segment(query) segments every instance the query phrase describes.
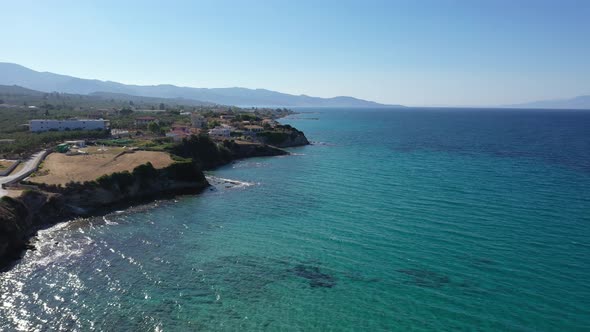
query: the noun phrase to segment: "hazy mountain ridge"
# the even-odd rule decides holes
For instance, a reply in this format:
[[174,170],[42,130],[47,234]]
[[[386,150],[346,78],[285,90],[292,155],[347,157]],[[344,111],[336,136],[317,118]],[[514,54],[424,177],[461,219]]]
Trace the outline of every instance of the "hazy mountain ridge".
[[590,95],[583,95],[575,97],[566,99],[543,100],[511,105],[506,105],[503,107],[518,108],[529,108],[552,109],[590,109]]
[[72,101],[79,106],[78,104],[86,102],[104,107],[114,106],[129,105],[132,101],[138,108],[147,104],[157,107],[161,103],[168,105],[197,106],[211,106],[215,103],[204,102],[191,99],[151,97],[139,96],[120,93],[102,92],[95,92],[88,94],[75,94],[62,92],[58,93],[54,92],[50,93],[26,88],[16,85],[0,85],[0,99],[9,103],[13,103],[21,104],[24,102],[31,105],[38,105],[42,102],[53,103],[65,102],[69,101],[71,106]]
[[166,84],[146,86],[121,84],[117,82],[86,79],[46,72],[38,72],[17,64],[7,63],[0,63],[0,84],[7,85],[16,85],[44,92],[60,92],[76,94],[113,93],[148,97],[181,99],[188,99],[211,103],[230,105],[263,106],[312,106],[319,107],[323,106],[358,107],[376,107],[389,106],[404,107],[400,105],[385,105],[352,97],[341,96],[330,98],[313,97],[304,95],[292,95],[264,89],[250,89],[237,87],[229,88],[202,88],[182,87]]

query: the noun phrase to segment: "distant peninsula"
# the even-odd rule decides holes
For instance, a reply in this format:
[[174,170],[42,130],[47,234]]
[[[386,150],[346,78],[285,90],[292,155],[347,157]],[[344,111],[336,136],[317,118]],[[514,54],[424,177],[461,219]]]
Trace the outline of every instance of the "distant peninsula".
[[566,99],[543,100],[505,106],[503,107],[514,108],[549,109],[585,109],[590,110],[590,95],[584,95]]
[[157,98],[187,99],[192,103],[244,106],[271,107],[277,106],[284,107],[404,107],[400,105],[388,105],[346,96],[341,96],[330,98],[323,98],[304,95],[294,95],[263,89],[251,89],[238,87],[224,88],[204,88],[182,87],[166,84],[145,86],[137,85],[128,85],[116,82],[86,79],[46,72],[38,72],[20,65],[11,63],[0,63],[0,85],[15,85],[44,92],[55,92],[86,95],[91,94],[119,94]]

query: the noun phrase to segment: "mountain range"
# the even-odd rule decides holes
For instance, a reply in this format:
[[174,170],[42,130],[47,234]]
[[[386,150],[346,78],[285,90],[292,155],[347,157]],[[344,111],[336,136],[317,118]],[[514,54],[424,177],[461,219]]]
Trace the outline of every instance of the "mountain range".
[[56,92],[76,94],[123,94],[137,96],[160,98],[182,98],[206,104],[212,103],[225,105],[246,106],[269,106],[294,107],[301,106],[324,107],[381,107],[385,106],[404,107],[400,105],[385,105],[370,101],[344,96],[329,98],[312,97],[305,95],[294,95],[263,89],[252,89],[236,87],[230,88],[203,88],[181,87],[167,84],[157,85],[129,85],[116,82],[91,79],[86,79],[46,72],[39,72],[17,64],[9,63],[0,63],[0,85],[16,85],[44,92]]
[[590,109],[590,95],[584,95],[566,99],[543,100],[511,105],[507,105],[504,107],[517,108],[547,109]]

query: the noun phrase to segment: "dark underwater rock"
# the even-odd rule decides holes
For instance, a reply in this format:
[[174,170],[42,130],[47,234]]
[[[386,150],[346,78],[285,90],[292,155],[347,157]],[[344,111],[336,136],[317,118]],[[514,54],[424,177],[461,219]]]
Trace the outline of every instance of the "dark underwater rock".
[[336,284],[336,278],[328,274],[321,272],[319,266],[313,266],[301,264],[297,264],[292,270],[293,273],[299,277],[309,280],[309,285],[313,288],[321,287],[328,288],[333,288]]

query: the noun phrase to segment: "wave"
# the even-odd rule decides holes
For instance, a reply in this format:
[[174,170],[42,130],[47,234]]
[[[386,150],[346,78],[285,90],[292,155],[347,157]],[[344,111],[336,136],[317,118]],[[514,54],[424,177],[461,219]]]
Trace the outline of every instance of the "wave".
[[212,185],[218,187],[218,186],[222,186],[226,188],[244,188],[256,185],[256,183],[236,180],[211,176],[206,176],[207,181]]
[[318,141],[311,141],[310,144],[312,145],[329,146],[335,146],[335,144],[326,142]]

